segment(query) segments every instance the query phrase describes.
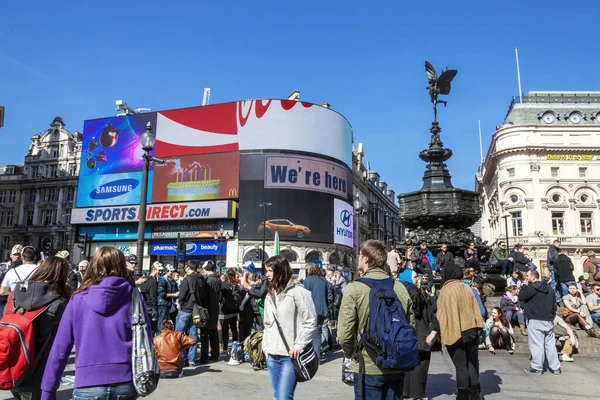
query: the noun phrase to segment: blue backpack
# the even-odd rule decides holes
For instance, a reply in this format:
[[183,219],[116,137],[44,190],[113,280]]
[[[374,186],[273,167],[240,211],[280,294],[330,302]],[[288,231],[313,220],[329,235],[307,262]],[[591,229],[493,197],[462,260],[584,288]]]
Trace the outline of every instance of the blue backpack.
[[365,284],[370,287],[369,301],[370,309],[367,325],[360,337],[359,362],[359,374],[364,373],[364,361],[361,350],[365,349],[375,364],[380,368],[399,371],[411,371],[419,364],[418,349],[418,340],[415,328],[409,323],[402,304],[394,290],[395,279],[391,278],[380,280],[361,278],[356,280]]

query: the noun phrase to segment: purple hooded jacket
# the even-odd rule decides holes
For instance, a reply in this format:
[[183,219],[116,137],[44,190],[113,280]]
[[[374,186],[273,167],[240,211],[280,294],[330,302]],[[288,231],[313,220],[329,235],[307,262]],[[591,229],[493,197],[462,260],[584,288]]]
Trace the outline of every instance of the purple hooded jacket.
[[[101,282],[74,296],[67,305],[61,320],[46,366],[42,383],[42,400],[54,400],[65,368],[74,344],[76,345],[75,360],[76,375],[74,387],[79,388],[132,382],[132,363],[131,359],[132,347],[132,287],[125,279],[117,277],[105,277]],[[151,328],[148,323],[147,328],[150,338],[152,338]],[[145,305],[142,302],[147,321],[149,320]]]

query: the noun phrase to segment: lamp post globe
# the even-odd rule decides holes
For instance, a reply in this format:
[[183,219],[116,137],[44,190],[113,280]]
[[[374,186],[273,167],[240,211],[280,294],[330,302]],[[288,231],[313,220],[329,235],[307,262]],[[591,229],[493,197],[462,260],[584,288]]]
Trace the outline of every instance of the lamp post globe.
[[146,131],[142,134],[141,141],[141,145],[142,149],[146,152],[149,152],[154,148],[156,140],[156,136],[152,130],[151,122],[148,122],[146,127]]

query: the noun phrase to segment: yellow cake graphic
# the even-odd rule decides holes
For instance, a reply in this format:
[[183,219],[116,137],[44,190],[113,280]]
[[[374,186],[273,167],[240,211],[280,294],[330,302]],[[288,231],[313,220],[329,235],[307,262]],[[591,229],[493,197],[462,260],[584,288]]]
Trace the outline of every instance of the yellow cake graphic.
[[212,179],[212,171],[210,166],[200,164],[196,162],[191,165],[189,169],[182,169],[179,165],[178,160],[176,160],[176,182],[172,182],[167,185],[167,201],[171,202],[180,201],[187,201],[206,200],[219,199],[221,195],[221,180],[217,179]]

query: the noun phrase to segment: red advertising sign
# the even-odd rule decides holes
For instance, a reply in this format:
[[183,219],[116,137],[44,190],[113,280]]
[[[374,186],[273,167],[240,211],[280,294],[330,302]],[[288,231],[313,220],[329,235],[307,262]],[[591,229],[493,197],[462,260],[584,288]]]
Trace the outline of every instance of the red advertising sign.
[[212,153],[197,155],[187,155],[165,158],[165,164],[155,164],[152,193],[153,202],[179,202],[239,198],[239,172],[240,156],[238,151],[232,152]]

